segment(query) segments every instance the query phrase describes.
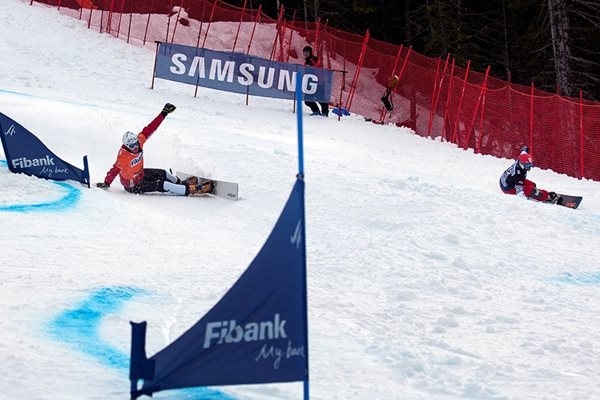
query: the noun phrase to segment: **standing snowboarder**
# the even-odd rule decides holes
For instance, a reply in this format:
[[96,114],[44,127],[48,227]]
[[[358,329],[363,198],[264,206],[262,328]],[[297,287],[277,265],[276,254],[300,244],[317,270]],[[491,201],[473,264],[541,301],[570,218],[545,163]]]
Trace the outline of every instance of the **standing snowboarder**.
[[[329,109],[329,104],[326,102],[320,102],[321,109],[315,101],[305,101],[305,105],[307,105],[312,111],[311,115],[328,117]],[[309,46],[305,46],[303,49],[303,55],[305,59],[305,65],[316,67],[321,67],[321,63],[318,57],[313,54],[313,49]]]
[[187,196],[193,194],[208,193],[212,191],[213,187],[212,181],[205,181],[200,186],[197,177],[191,177],[182,181],[176,176],[162,169],[156,169],[144,168],[143,153],[144,144],[158,128],[168,114],[174,111],[176,107],[168,102],[159,115],[137,135],[132,132],[126,132],[122,138],[123,144],[119,150],[116,161],[113,166],[107,173],[103,182],[98,182],[96,186],[105,189],[109,188],[114,179],[119,175],[121,184],[127,192],[137,194],[149,192],[166,192]]
[[394,91],[399,81],[399,77],[397,75],[393,75],[389,80],[389,84],[384,94],[381,98],[381,100],[388,111],[392,111],[394,109],[394,105],[393,104],[390,96]]
[[555,203],[558,195],[554,192],[549,192],[545,190],[537,188],[535,183],[527,179],[527,173],[531,170],[533,163],[531,155],[527,152],[530,150],[526,146],[521,149],[519,157],[514,162],[502,175],[499,182],[501,190],[506,194],[515,194],[519,197],[526,199],[532,199],[543,202],[548,202]]

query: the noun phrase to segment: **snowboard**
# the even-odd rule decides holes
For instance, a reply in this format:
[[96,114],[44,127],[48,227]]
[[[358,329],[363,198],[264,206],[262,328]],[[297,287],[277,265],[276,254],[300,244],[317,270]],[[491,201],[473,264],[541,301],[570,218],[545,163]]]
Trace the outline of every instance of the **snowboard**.
[[201,177],[197,175],[181,172],[178,171],[175,175],[182,180],[183,180],[191,176],[197,176],[198,180],[202,182],[209,180],[213,182],[214,186],[213,190],[209,193],[201,194],[197,196],[203,196],[209,194],[219,197],[235,201],[238,200],[238,184],[230,182],[223,181],[207,178]]
[[557,193],[557,198],[555,202],[554,201],[555,204],[570,208],[575,209],[579,206],[583,198],[580,196],[575,196]]

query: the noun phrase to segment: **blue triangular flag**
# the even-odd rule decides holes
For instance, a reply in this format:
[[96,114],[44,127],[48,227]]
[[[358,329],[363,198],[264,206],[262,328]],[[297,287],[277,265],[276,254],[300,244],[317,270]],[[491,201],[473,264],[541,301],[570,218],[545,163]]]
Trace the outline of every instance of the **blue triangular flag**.
[[74,180],[90,186],[89,171],[87,163],[87,156],[83,157],[84,169],[82,170],[64,161],[58,157],[52,152],[33,134],[21,125],[4,114],[0,113],[0,121],[1,139],[9,170],[15,173],[24,173],[28,175],[33,175],[42,178],[56,180]]
[[[145,353],[145,323],[133,324],[130,376],[132,398],[166,389],[201,386],[301,381],[308,380],[308,354],[306,280],[306,251],[304,239],[304,182],[298,178],[284,209],[268,239],[259,253],[244,273],[225,295],[208,313],[186,332],[167,347],[147,360]],[[144,381],[142,387],[137,387],[140,379]]]

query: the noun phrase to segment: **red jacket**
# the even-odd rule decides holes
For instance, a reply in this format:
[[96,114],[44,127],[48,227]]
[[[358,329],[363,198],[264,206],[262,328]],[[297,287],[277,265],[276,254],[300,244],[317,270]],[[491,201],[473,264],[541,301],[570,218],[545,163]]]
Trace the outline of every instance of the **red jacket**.
[[118,152],[117,159],[113,166],[107,173],[104,182],[109,185],[113,182],[117,175],[119,175],[121,183],[125,188],[132,188],[142,181],[144,176],[143,163],[143,147],[145,143],[161,124],[165,117],[160,114],[138,134],[139,152],[135,153],[131,151],[123,144]]

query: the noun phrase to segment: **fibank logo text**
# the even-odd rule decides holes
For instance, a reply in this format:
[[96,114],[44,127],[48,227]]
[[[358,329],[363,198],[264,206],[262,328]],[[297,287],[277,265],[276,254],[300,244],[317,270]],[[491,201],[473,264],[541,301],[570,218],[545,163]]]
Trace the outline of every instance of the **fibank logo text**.
[[279,314],[275,314],[272,321],[250,322],[242,326],[237,324],[237,320],[210,322],[206,324],[205,338],[203,346],[206,349],[214,345],[219,345],[223,344],[269,340],[288,338],[285,329],[286,320],[282,320]]

